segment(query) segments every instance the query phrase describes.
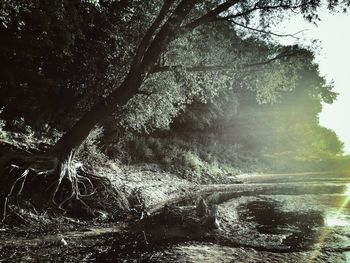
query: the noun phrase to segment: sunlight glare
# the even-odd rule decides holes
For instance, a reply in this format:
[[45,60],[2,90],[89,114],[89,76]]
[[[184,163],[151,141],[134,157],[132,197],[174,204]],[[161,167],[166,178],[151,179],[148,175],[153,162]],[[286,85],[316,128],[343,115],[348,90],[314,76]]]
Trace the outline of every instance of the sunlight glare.
[[350,226],[350,222],[344,217],[338,214],[330,214],[329,216],[328,214],[325,220],[325,225],[329,227],[341,227]]
[[350,184],[347,184],[345,193],[344,194],[348,196],[350,196]]

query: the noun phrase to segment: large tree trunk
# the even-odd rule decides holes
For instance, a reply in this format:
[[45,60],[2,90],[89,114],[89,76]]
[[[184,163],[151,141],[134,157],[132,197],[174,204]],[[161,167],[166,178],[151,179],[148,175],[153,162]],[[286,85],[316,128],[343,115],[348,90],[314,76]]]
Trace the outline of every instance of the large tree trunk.
[[[14,196],[20,195],[25,187],[28,176],[41,179],[41,185],[46,188],[38,191],[44,191],[44,195],[49,194],[50,203],[56,204],[60,208],[64,209],[74,202],[86,207],[85,198],[95,193],[96,185],[105,185],[106,181],[88,173],[78,174],[74,161],[74,156],[77,149],[84,141],[95,126],[113,113],[117,107],[122,107],[137,94],[146,76],[154,71],[154,67],[163,51],[176,34],[191,30],[203,22],[209,21],[224,10],[237,3],[237,0],[228,0],[202,17],[192,26],[183,27],[183,20],[200,0],[182,0],[174,7],[176,0],[165,0],[158,16],[145,34],[137,50],[129,71],[121,85],[112,92],[107,98],[91,108],[79,121],[61,137],[51,150],[43,153],[36,154],[24,153],[19,154],[13,153],[7,155],[0,160],[0,199],[4,200],[2,222],[7,217],[6,209],[8,201]],[[29,185],[29,192],[36,192],[40,188],[36,184],[34,188]]]
[[53,154],[61,155],[66,156],[76,149],[82,144],[96,124],[102,121],[113,113],[118,106],[122,106],[126,104],[136,93],[142,83],[142,77],[140,71],[130,72],[121,85],[111,94],[103,101],[94,106],[69,130],[62,136],[53,148],[51,152]]
[[[74,163],[74,156],[77,149],[84,141],[96,124],[102,121],[113,113],[117,107],[123,106],[136,95],[144,80],[146,75],[151,71],[163,50],[170,41],[175,32],[181,25],[185,17],[199,0],[183,0],[179,3],[164,23],[164,21],[175,1],[173,0],[166,0],[159,14],[141,42],[129,71],[121,85],[117,88],[104,100],[93,107],[70,129],[66,132],[50,151],[40,154],[10,154],[3,162],[3,170],[6,171],[10,178],[6,186],[4,182],[0,187],[6,195],[1,196],[4,200],[3,216],[1,221],[5,221],[7,203],[14,195],[18,196],[23,190],[29,174],[35,174],[35,178],[40,175],[43,185],[50,184],[45,191],[49,191],[49,197],[50,203],[56,204],[58,208],[67,207],[67,203],[78,202],[83,206],[87,206],[84,201],[84,197],[93,195],[96,186],[102,178],[96,179],[96,176],[87,174],[83,176],[77,173],[77,168]],[[0,173],[0,180],[7,181]],[[64,195],[57,195],[61,189]]]
[[[162,9],[152,25],[141,42],[129,72],[121,85],[103,101],[96,105],[79,120],[56,144],[53,149],[53,153],[61,155],[67,156],[75,149],[81,145],[95,125],[113,113],[117,106],[123,106],[137,93],[143,82],[145,76],[151,71],[162,52],[182,23],[186,16],[194,6],[198,0],[184,0],[180,2],[172,14],[165,23],[161,26],[162,21],[174,1],[166,0]],[[160,27],[158,33],[153,37],[154,33],[159,29],[156,27]]]

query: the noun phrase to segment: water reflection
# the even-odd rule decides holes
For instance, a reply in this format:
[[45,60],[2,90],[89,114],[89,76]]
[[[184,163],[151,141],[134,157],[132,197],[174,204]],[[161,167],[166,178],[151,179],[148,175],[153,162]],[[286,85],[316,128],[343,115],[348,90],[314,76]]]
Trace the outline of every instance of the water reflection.
[[346,185],[346,190],[344,194],[348,196],[350,196],[350,183]]
[[286,237],[282,241],[281,247],[285,247],[292,251],[306,250],[313,246],[318,241],[319,231],[324,224],[323,213],[320,211],[296,212],[297,211],[289,212],[285,212],[277,202],[270,200],[257,200],[240,207],[239,210],[240,219],[243,221],[256,223],[256,229],[261,235],[268,234],[273,235],[282,234]]
[[[248,189],[237,191],[218,192],[202,196],[209,203],[221,205],[226,209],[221,211],[223,229],[213,234],[200,230],[181,217],[178,222],[173,218],[157,220],[157,217],[153,217],[150,224],[143,227],[135,227],[134,231],[129,232],[122,236],[114,236],[113,241],[108,244],[112,247],[109,251],[99,254],[96,258],[96,262],[115,262],[121,258],[147,262],[157,262],[157,255],[166,255],[167,251],[171,251],[171,247],[181,244],[194,243],[214,243],[229,246],[240,246],[276,252],[304,251],[299,254],[306,255],[302,262],[318,262],[321,256],[326,257],[328,253],[348,251],[350,247],[350,184],[333,184],[331,180],[329,184],[321,183],[316,185],[300,184],[299,186],[282,184],[269,188],[258,187],[255,191]],[[176,204],[183,207],[194,207],[196,197]],[[167,258],[171,255],[177,256],[175,252],[168,253]],[[350,261],[350,254],[346,255]]]
[[347,184],[345,188],[344,195],[344,196],[341,201],[338,205],[338,210],[330,212],[327,213],[325,217],[325,225],[332,228],[333,227],[345,227],[350,226],[350,219],[346,209],[348,206],[350,199],[350,184]]
[[327,214],[325,218],[325,225],[332,228],[333,227],[346,227],[350,226],[350,222],[348,216],[342,214],[336,213],[337,214],[331,213],[329,214]]
[[[324,221],[325,225],[322,229],[318,242],[318,248],[312,255],[310,259],[314,261],[321,253],[322,250],[328,247],[340,251],[347,251],[343,249],[350,245],[350,241],[346,233],[348,232],[350,225],[350,214],[346,210],[350,200],[350,184],[346,184],[345,189],[343,193],[343,197],[340,201],[335,207],[331,207],[331,211],[326,211]],[[350,257],[348,252],[344,254],[345,262],[350,262]]]

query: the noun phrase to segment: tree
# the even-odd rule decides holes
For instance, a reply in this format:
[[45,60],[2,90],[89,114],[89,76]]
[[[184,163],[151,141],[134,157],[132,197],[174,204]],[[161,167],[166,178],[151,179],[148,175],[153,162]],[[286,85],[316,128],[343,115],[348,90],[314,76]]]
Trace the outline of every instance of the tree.
[[130,5],[126,3],[114,2],[103,2],[98,7],[85,1],[78,1],[54,0],[50,2],[39,0],[29,2],[17,1],[4,1],[4,6],[0,6],[0,33],[2,41],[0,48],[0,65],[2,69],[0,73],[0,108],[4,107],[3,118],[10,120],[18,116],[24,117],[28,123],[35,127],[47,123],[52,127],[65,130],[71,126],[77,118],[97,101],[103,99],[111,90],[114,85],[118,85],[126,72],[134,49],[138,42],[136,34],[132,33],[140,29],[140,23],[130,23],[130,20],[145,21],[148,13],[143,11],[148,5],[133,5],[133,13],[129,12]]
[[[87,137],[94,126],[115,112],[117,108],[123,107],[136,95],[142,93],[142,87],[145,81],[156,72],[171,71],[176,70],[179,66],[186,71],[220,71],[230,69],[230,65],[193,65],[187,68],[180,65],[159,65],[161,56],[171,43],[185,35],[191,34],[200,28],[215,23],[227,23],[237,26],[249,28],[250,21],[259,19],[260,27],[258,34],[265,33],[270,23],[276,21],[282,16],[292,12],[300,12],[310,21],[317,19],[317,10],[321,5],[320,1],[315,0],[305,1],[307,0],[266,1],[262,0],[252,1],[228,0],[224,1],[172,0],[154,1],[160,6],[159,11],[154,18],[153,22],[145,32],[134,53],[133,59],[125,76],[119,85],[113,89],[109,95],[96,104],[77,121],[57,142],[48,152],[36,154],[14,154],[5,158],[3,170],[13,164],[25,163],[24,167],[18,174],[6,198],[11,196],[15,185],[20,182],[24,183],[28,172],[33,170],[39,175],[52,175],[55,181],[54,187],[52,189],[50,199],[52,203],[56,203],[56,195],[62,185],[63,180],[67,183],[69,191],[68,197],[60,200],[60,207],[71,199],[81,200],[82,195],[79,183],[85,179],[78,176],[72,163],[76,150]],[[329,9],[333,8],[340,4],[335,1],[329,1]],[[278,54],[272,60],[282,58],[287,54]],[[128,3],[141,3],[144,1],[120,1]],[[257,61],[256,65],[267,63],[269,61]],[[40,168],[41,163],[46,163],[46,169]]]
[[[241,81],[239,85],[229,90],[225,89],[221,90],[219,95],[210,100],[208,104],[197,100],[186,108],[184,112],[176,119],[172,125],[173,130],[179,133],[186,131],[190,132],[187,137],[192,133],[195,138],[197,132],[204,136],[212,136],[221,143],[223,149],[227,145],[241,144],[251,155],[275,155],[279,158],[285,157],[311,159],[320,158],[322,151],[337,154],[341,153],[341,143],[334,133],[330,133],[319,126],[318,115],[322,108],[321,102],[331,103],[337,95],[332,90],[332,85],[327,84],[325,80],[319,74],[318,67],[313,61],[313,53],[301,49],[303,57],[290,57],[283,62],[283,70],[278,70],[278,65],[271,63],[255,72],[254,77],[245,83]],[[262,96],[261,91],[269,91],[272,87],[275,93]],[[282,81],[285,77],[283,72],[287,72],[290,81]],[[258,87],[251,87],[258,80]],[[273,72],[272,76],[266,73]],[[277,85],[283,87],[273,88]],[[295,80],[293,75],[298,76]],[[298,72],[292,74],[293,70]]]

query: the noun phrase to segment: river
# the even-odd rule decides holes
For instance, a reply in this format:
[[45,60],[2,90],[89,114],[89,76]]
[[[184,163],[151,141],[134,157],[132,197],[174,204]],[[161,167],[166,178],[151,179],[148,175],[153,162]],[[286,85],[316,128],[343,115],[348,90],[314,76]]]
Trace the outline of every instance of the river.
[[[282,174],[241,176],[242,184],[228,187],[225,191],[208,194],[204,196],[208,202],[218,204],[221,223],[221,228],[198,237],[198,233],[189,231],[185,237],[181,234],[164,234],[164,239],[155,238],[154,228],[163,229],[164,233],[170,233],[169,227],[158,223],[149,228],[144,229],[138,237],[147,244],[136,245],[133,249],[124,244],[121,248],[109,250],[99,255],[96,259],[111,262],[119,258],[126,260],[135,260],[135,262],[276,262],[350,262],[350,181],[348,177],[337,174],[325,173],[316,174],[312,173],[302,173],[298,174]],[[182,229],[175,229],[171,231],[185,231]],[[191,205],[183,202],[179,205]]]
[[219,262],[240,262],[244,263],[287,262],[295,263],[322,262],[350,262],[350,177],[329,173],[303,173],[298,174],[245,175],[238,178],[244,183],[231,185],[218,185],[215,191],[205,191],[200,195],[178,203],[170,208],[193,209],[195,201],[201,196],[209,203],[218,205],[220,228],[207,230],[188,223],[183,218],[157,219],[151,218],[148,224],[140,223],[143,227],[138,227],[136,222],[125,228],[120,225],[114,228],[110,226],[104,229],[88,229],[66,233],[61,233],[57,236],[68,241],[68,246],[57,243],[55,234],[46,237],[34,235],[35,239],[11,237],[11,232],[4,236],[8,239],[0,242],[0,262],[55,262]]

